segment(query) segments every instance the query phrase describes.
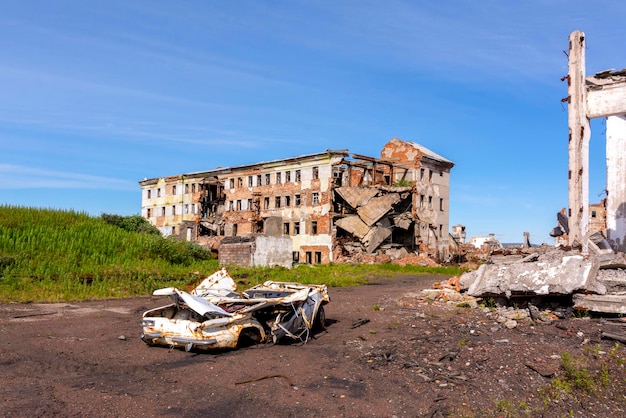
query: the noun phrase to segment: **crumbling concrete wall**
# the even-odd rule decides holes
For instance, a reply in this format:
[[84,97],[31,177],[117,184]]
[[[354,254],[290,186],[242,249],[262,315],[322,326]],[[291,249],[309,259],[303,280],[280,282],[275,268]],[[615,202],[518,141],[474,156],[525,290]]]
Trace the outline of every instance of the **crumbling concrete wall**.
[[255,249],[253,256],[253,266],[279,266],[289,268],[293,265],[292,256],[293,246],[291,238],[286,236],[277,237],[263,236],[256,236]]

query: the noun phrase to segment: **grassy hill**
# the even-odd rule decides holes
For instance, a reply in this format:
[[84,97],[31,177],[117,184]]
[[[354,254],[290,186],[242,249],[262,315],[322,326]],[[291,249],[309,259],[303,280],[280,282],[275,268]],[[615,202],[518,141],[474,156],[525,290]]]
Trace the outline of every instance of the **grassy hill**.
[[207,275],[217,269],[217,261],[211,258],[211,254],[199,246],[182,241],[164,238],[146,222],[142,224],[141,217],[122,217],[111,215],[92,217],[86,214],[69,211],[6,206],[0,206],[0,301],[36,301],[93,299],[142,295],[149,294],[154,288],[176,285],[198,279],[198,274]]
[[[87,214],[70,211],[9,206],[0,206],[0,302],[31,302],[72,301],[150,295],[154,289],[171,286],[184,288],[196,283],[219,268],[217,260],[211,257],[210,252],[195,244],[171,238],[163,238],[158,231],[140,216],[124,217],[104,214],[99,217],[92,217]],[[455,267],[430,268],[418,266],[403,267],[391,264],[377,265],[351,265],[301,266],[293,269],[228,267],[229,272],[236,281],[240,290],[267,280],[307,283],[324,283],[330,286],[344,286],[364,283],[370,275],[383,275],[431,273],[450,275],[460,274],[460,269]]]

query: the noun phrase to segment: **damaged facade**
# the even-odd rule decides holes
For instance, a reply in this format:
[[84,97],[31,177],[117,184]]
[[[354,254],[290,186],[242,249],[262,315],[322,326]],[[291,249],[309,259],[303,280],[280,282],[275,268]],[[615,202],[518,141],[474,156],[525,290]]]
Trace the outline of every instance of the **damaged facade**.
[[589,194],[589,143],[591,136],[590,120],[594,118],[606,118],[606,157],[607,196],[604,206],[606,210],[606,222],[605,237],[615,251],[626,252],[626,212],[623,205],[626,200],[626,185],[624,178],[626,167],[626,69],[602,71],[586,78],[585,51],[586,47],[585,34],[580,31],[573,31],[569,37],[568,75],[562,78],[568,82],[568,96],[562,100],[568,102],[568,122],[569,130],[568,153],[569,157],[567,230],[569,245],[582,247],[584,253],[588,253],[589,240],[591,233]]
[[[165,235],[172,235],[209,246],[219,251],[221,264],[274,265],[288,266],[293,263],[322,264],[347,260],[355,253],[375,253],[383,248],[400,247],[441,260],[448,257],[453,240],[449,235],[449,195],[450,173],[453,163],[418,144],[393,138],[383,148],[379,158],[350,154],[345,150],[329,150],[319,153],[266,162],[144,180],[139,183],[142,189],[142,215]],[[248,247],[249,256],[235,260],[227,257],[227,246]]]

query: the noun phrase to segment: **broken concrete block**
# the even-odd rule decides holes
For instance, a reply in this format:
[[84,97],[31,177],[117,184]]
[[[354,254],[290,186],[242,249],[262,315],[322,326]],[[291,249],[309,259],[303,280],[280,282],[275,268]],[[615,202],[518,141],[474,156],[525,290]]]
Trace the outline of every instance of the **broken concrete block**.
[[461,284],[464,289],[467,285],[467,294],[477,297],[495,295],[510,297],[515,294],[520,295],[560,295],[583,291],[602,294],[606,293],[606,287],[597,281],[595,277],[599,266],[593,259],[589,260],[579,255],[575,255],[536,263],[492,264],[482,264],[476,272],[466,273],[461,277]]
[[622,314],[626,314],[626,295],[598,295],[576,294],[573,297],[574,308],[579,309],[597,312]]
[[364,206],[357,209],[357,212],[361,219],[369,226],[373,225],[385,215],[392,210],[394,205],[400,201],[400,195],[396,193],[392,193],[372,199]]
[[335,189],[335,192],[350,206],[355,209],[368,203],[371,199],[375,197],[378,192],[378,190],[374,188],[352,187],[340,187]]
[[394,216],[393,221],[394,225],[399,228],[406,230],[408,230],[413,223],[413,219],[410,213],[409,212],[405,212],[395,217]]
[[335,221],[335,225],[340,228],[348,232],[363,241],[372,228],[371,228],[366,224],[356,215],[350,215]]
[[376,227],[371,229],[369,234],[362,240],[366,246],[366,253],[373,253],[392,233],[390,229],[382,227]]

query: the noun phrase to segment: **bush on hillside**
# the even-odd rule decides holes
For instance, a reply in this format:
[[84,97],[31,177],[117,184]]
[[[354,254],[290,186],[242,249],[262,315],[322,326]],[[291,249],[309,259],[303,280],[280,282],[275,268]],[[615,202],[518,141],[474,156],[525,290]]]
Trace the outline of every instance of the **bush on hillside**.
[[113,225],[130,232],[143,233],[153,235],[160,235],[159,230],[140,215],[124,216],[113,214],[102,213],[101,218],[103,220],[108,224]]

